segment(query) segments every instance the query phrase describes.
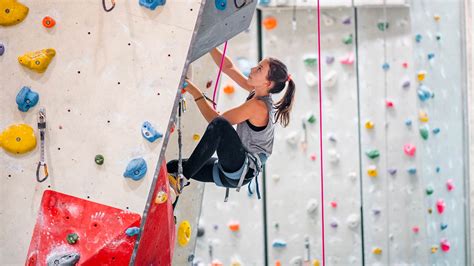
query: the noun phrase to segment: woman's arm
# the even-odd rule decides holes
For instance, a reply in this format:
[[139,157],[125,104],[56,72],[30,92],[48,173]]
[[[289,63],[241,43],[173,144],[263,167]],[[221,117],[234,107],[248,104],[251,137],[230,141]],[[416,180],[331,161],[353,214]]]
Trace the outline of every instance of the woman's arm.
[[209,122],[211,122],[215,117],[219,116],[219,113],[215,110],[213,108],[209,102],[204,98],[202,93],[200,89],[195,86],[191,81],[187,80],[185,81],[188,83],[188,87],[183,88],[192,95],[195,100],[199,98],[201,98],[200,99],[196,101],[198,108],[205,119]]
[[[249,92],[253,90],[253,87],[249,86],[247,82],[247,77],[241,73],[241,72],[234,64],[230,59],[229,57],[225,56],[223,64],[222,71],[233,80],[241,87]],[[215,63],[219,66],[221,61],[222,55],[222,53],[216,48],[214,48],[210,53]]]

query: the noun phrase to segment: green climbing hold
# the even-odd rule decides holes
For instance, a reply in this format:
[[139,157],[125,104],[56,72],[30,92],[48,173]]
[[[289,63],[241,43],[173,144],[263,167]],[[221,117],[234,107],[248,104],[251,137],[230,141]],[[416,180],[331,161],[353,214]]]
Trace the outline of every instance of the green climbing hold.
[[312,113],[308,118],[308,120],[307,118],[308,123],[313,124],[316,122],[316,118]]
[[317,58],[311,57],[307,57],[309,58],[304,59],[304,62],[305,66],[309,67],[313,67],[317,65]]
[[432,195],[434,191],[432,187],[428,187],[426,190],[426,194],[428,195]]
[[78,241],[79,237],[76,233],[71,233],[67,235],[67,239],[66,237],[68,243],[72,245],[76,243]]
[[367,151],[366,154],[370,159],[374,159],[380,156],[380,154],[378,150],[374,149],[374,150]]
[[343,40],[344,44],[348,45],[353,43],[353,36],[351,33],[350,35],[343,38]]
[[420,130],[419,130],[421,137],[425,140],[427,140],[429,136],[429,131],[427,127],[425,125],[424,127],[420,127]]
[[385,22],[379,22],[377,25],[377,26],[380,31],[384,31],[389,28],[389,23],[387,22],[383,23]]
[[102,165],[104,163],[104,159],[103,155],[102,155],[99,154],[95,156],[95,163],[99,165]]

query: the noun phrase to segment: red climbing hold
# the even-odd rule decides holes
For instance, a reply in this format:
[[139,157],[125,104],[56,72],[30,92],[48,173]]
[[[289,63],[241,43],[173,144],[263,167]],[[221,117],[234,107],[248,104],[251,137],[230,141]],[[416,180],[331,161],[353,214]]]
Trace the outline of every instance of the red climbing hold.
[[50,28],[54,27],[56,23],[54,19],[48,16],[47,16],[43,18],[42,23],[45,28]]

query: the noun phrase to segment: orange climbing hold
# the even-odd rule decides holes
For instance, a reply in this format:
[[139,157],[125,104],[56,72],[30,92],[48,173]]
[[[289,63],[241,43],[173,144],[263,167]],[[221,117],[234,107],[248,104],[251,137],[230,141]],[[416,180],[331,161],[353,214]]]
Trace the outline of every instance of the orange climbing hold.
[[56,24],[55,20],[52,18],[48,16],[47,16],[43,18],[42,23],[45,28],[51,28],[55,26]]
[[229,94],[230,94],[234,93],[235,89],[232,85],[228,85],[224,87],[224,93]]
[[274,27],[275,29],[277,25],[277,21],[276,18],[270,16],[270,17],[265,18],[262,23],[265,28],[265,29],[270,30],[274,29]]
[[230,230],[234,232],[239,231],[240,227],[240,224],[237,222],[232,222],[234,223],[230,223],[228,226]]

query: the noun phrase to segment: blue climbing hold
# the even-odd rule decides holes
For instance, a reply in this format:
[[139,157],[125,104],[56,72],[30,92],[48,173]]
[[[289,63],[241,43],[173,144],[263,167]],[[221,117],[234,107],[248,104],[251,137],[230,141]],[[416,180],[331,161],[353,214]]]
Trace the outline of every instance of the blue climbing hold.
[[440,167],[438,167],[440,166],[436,167],[436,172],[439,173],[440,171]]
[[274,242],[273,240],[272,246],[275,248],[283,248],[287,246],[287,243],[285,241],[281,240],[275,240]]
[[271,0],[259,0],[259,4],[264,6],[268,6],[270,4]]
[[146,173],[147,169],[146,161],[142,158],[136,158],[129,162],[129,163],[123,175],[136,181],[141,179],[142,178],[143,178]]
[[18,109],[23,112],[27,112],[29,109],[37,104],[39,100],[39,94],[33,91],[28,87],[24,86],[19,92],[16,97],[16,102],[18,105]]
[[440,230],[445,230],[448,226],[449,225],[445,223],[441,223],[440,228],[442,229]]
[[139,0],[139,5],[142,6],[151,10],[155,10],[158,6],[162,6],[165,5],[166,1],[167,0]]
[[413,175],[416,174],[416,168],[409,168],[408,171],[408,173]]
[[422,35],[421,34],[417,34],[415,37],[416,42],[419,43],[420,43],[422,39]]
[[131,227],[127,229],[126,230],[125,232],[128,236],[132,237],[130,236],[134,236],[138,234],[139,234],[140,230],[140,228],[138,227]]
[[408,119],[405,121],[405,125],[407,126],[411,126],[412,124],[412,120]]
[[142,126],[141,130],[142,136],[150,142],[154,142],[157,139],[162,137],[163,135],[155,130],[151,124],[147,121],[145,121]]
[[428,53],[427,57],[428,55],[428,60],[430,60],[434,58],[435,56],[435,54],[433,53]]
[[217,9],[222,11],[226,9],[227,4],[227,0],[215,0],[215,6]]
[[388,71],[390,67],[391,66],[387,63],[384,63],[382,67],[384,71]]
[[187,87],[189,85],[188,82],[184,81],[183,84],[183,88]]
[[3,43],[0,43],[0,56],[2,56],[3,55],[5,51],[5,47]]
[[435,134],[438,134],[440,132],[440,128],[435,128],[431,131]]
[[434,93],[430,90],[425,85],[421,85],[418,89],[417,93],[419,98],[422,102],[424,102],[431,98],[434,98]]

